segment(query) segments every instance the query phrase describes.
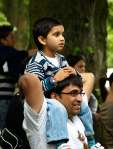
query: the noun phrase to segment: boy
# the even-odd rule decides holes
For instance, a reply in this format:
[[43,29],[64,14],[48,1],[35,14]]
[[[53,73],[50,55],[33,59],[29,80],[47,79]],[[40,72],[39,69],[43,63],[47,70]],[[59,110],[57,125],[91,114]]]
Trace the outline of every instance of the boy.
[[[56,53],[62,51],[63,47],[64,49],[65,40],[63,35],[64,33],[64,28],[62,24],[58,21],[52,18],[43,18],[39,20],[34,24],[33,33],[34,40],[39,50],[35,56],[31,59],[26,67],[26,72],[28,72],[36,74],[42,82],[43,89],[46,94],[46,91],[50,90],[56,86],[57,82],[58,82],[68,77],[70,74],[75,73],[75,70],[71,67],[69,67],[67,62],[64,56],[60,54]],[[84,105],[82,104],[81,112],[82,112],[84,116],[86,114],[88,119],[90,122],[91,123],[87,123],[86,118],[85,116],[85,120],[82,115],[82,119],[83,123],[86,127],[86,132],[88,136],[89,139],[90,137],[90,146],[91,146],[95,144],[95,141],[93,135],[94,134],[92,126],[92,120],[91,113],[88,106],[86,106],[85,111],[82,111],[83,108],[84,110]]]

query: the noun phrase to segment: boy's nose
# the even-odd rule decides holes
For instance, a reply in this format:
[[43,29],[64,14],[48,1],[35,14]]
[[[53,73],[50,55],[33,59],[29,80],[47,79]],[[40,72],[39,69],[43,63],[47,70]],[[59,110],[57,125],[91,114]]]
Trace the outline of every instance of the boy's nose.
[[65,39],[63,35],[62,36],[61,34],[60,39],[64,41]]

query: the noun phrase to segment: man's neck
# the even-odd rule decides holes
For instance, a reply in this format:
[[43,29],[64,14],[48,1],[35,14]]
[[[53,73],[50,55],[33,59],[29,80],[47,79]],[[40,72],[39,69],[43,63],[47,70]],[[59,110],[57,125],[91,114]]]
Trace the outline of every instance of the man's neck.
[[68,119],[71,121],[73,121],[73,116],[72,115],[68,115]]

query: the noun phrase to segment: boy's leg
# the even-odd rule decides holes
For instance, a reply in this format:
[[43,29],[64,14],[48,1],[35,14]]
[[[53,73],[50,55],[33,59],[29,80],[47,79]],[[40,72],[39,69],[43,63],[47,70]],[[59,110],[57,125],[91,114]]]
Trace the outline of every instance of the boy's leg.
[[81,120],[82,120],[83,123],[85,127],[86,134],[88,141],[88,143],[89,147],[90,147],[95,144],[94,132],[93,127],[93,123],[92,114],[87,102],[83,100],[82,105],[81,103],[81,108],[80,115],[79,115]]
[[54,99],[48,99],[47,102],[47,112],[48,116],[46,117],[48,117],[47,124],[47,133],[46,131],[47,135],[47,142],[49,143],[53,143],[59,145],[63,143],[66,143],[68,141],[68,137],[67,122],[68,117],[67,112],[64,106],[58,101]]

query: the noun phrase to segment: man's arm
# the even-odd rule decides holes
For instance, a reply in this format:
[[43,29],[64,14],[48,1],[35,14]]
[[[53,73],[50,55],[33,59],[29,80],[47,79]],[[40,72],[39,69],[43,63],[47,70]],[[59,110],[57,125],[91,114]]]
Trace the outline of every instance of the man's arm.
[[37,77],[36,75],[28,73],[24,74],[24,75],[20,77],[19,82],[20,89],[22,90],[25,96],[26,100],[26,101],[31,108],[36,112],[40,112],[40,110],[41,110],[44,98],[42,87],[40,81]]

